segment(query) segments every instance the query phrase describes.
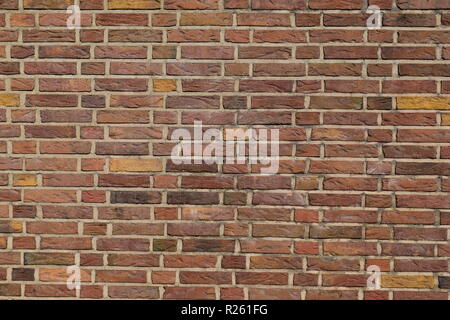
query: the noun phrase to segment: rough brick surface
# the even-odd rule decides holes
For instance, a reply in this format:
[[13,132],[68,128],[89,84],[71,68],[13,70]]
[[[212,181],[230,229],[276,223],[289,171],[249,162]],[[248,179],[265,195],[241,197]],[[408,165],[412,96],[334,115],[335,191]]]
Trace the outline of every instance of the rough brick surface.
[[[450,0],[81,0],[81,29],[68,29],[66,9],[72,0],[0,0],[0,298],[168,299],[449,299],[450,283],[450,80]],[[178,128],[192,129],[195,121],[202,121],[205,128],[263,128],[280,130],[280,162],[277,176],[261,175],[261,164],[175,164],[170,157],[174,145],[170,135]],[[384,13],[382,29],[368,30],[366,6],[379,5]],[[66,267],[75,265],[81,267],[81,290],[68,289]],[[381,269],[381,289],[367,289],[368,267],[375,265]]]

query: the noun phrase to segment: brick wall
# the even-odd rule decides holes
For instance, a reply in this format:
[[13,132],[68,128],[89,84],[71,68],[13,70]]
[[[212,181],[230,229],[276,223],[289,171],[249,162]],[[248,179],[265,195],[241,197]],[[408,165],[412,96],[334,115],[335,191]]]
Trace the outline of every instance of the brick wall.
[[[42,298],[47,297],[175,299],[449,299],[450,284],[449,261],[450,189],[450,65],[450,0],[81,0],[81,29],[68,29],[66,8],[74,3],[70,0],[0,0],[0,296],[10,298]],[[275,175],[261,175],[261,164],[175,164],[170,157],[175,142],[170,139],[175,128],[193,128],[195,120],[201,120],[205,129],[248,128],[279,129],[280,138],[279,172]],[[378,5],[384,12],[381,29],[367,29],[368,5]],[[81,266],[81,290],[67,288],[67,266]],[[370,265],[381,270],[381,289],[367,288]]]

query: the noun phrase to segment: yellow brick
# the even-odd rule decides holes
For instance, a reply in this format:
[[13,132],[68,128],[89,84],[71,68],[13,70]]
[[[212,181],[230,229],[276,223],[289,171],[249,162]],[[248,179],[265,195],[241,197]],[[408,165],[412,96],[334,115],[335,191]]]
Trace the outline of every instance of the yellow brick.
[[153,88],[155,92],[164,92],[175,91],[176,89],[176,81],[174,80],[170,80],[157,79],[153,80]]
[[397,109],[421,109],[442,110],[450,110],[450,97],[397,97]]
[[18,221],[0,221],[0,232],[3,233],[16,233],[21,232],[23,231],[22,222]]
[[123,158],[119,159],[110,159],[110,170],[114,172],[157,172],[162,171],[162,159],[140,159]]
[[36,186],[37,184],[36,176],[35,175],[27,174],[18,174],[13,176],[13,185],[16,186]]
[[296,180],[296,189],[299,190],[314,190],[319,188],[319,178],[317,177],[301,177]]
[[381,280],[383,288],[435,288],[435,283],[433,276],[425,276],[403,275],[383,275]]
[[449,126],[450,124],[450,114],[443,114],[442,117],[442,125],[447,126]]
[[[66,268],[44,268],[39,270],[39,279],[40,281],[51,282],[63,282],[67,280],[68,276],[68,274]],[[91,281],[91,272],[86,270],[80,270],[80,280],[83,282],[87,282]]]
[[19,95],[13,94],[0,94],[0,107],[18,107],[20,104],[20,100]]
[[109,0],[109,9],[160,9],[161,7],[160,0]]
[[22,226],[22,222],[20,221],[11,221],[10,224],[11,228],[16,231],[18,232],[22,232],[23,228]]

